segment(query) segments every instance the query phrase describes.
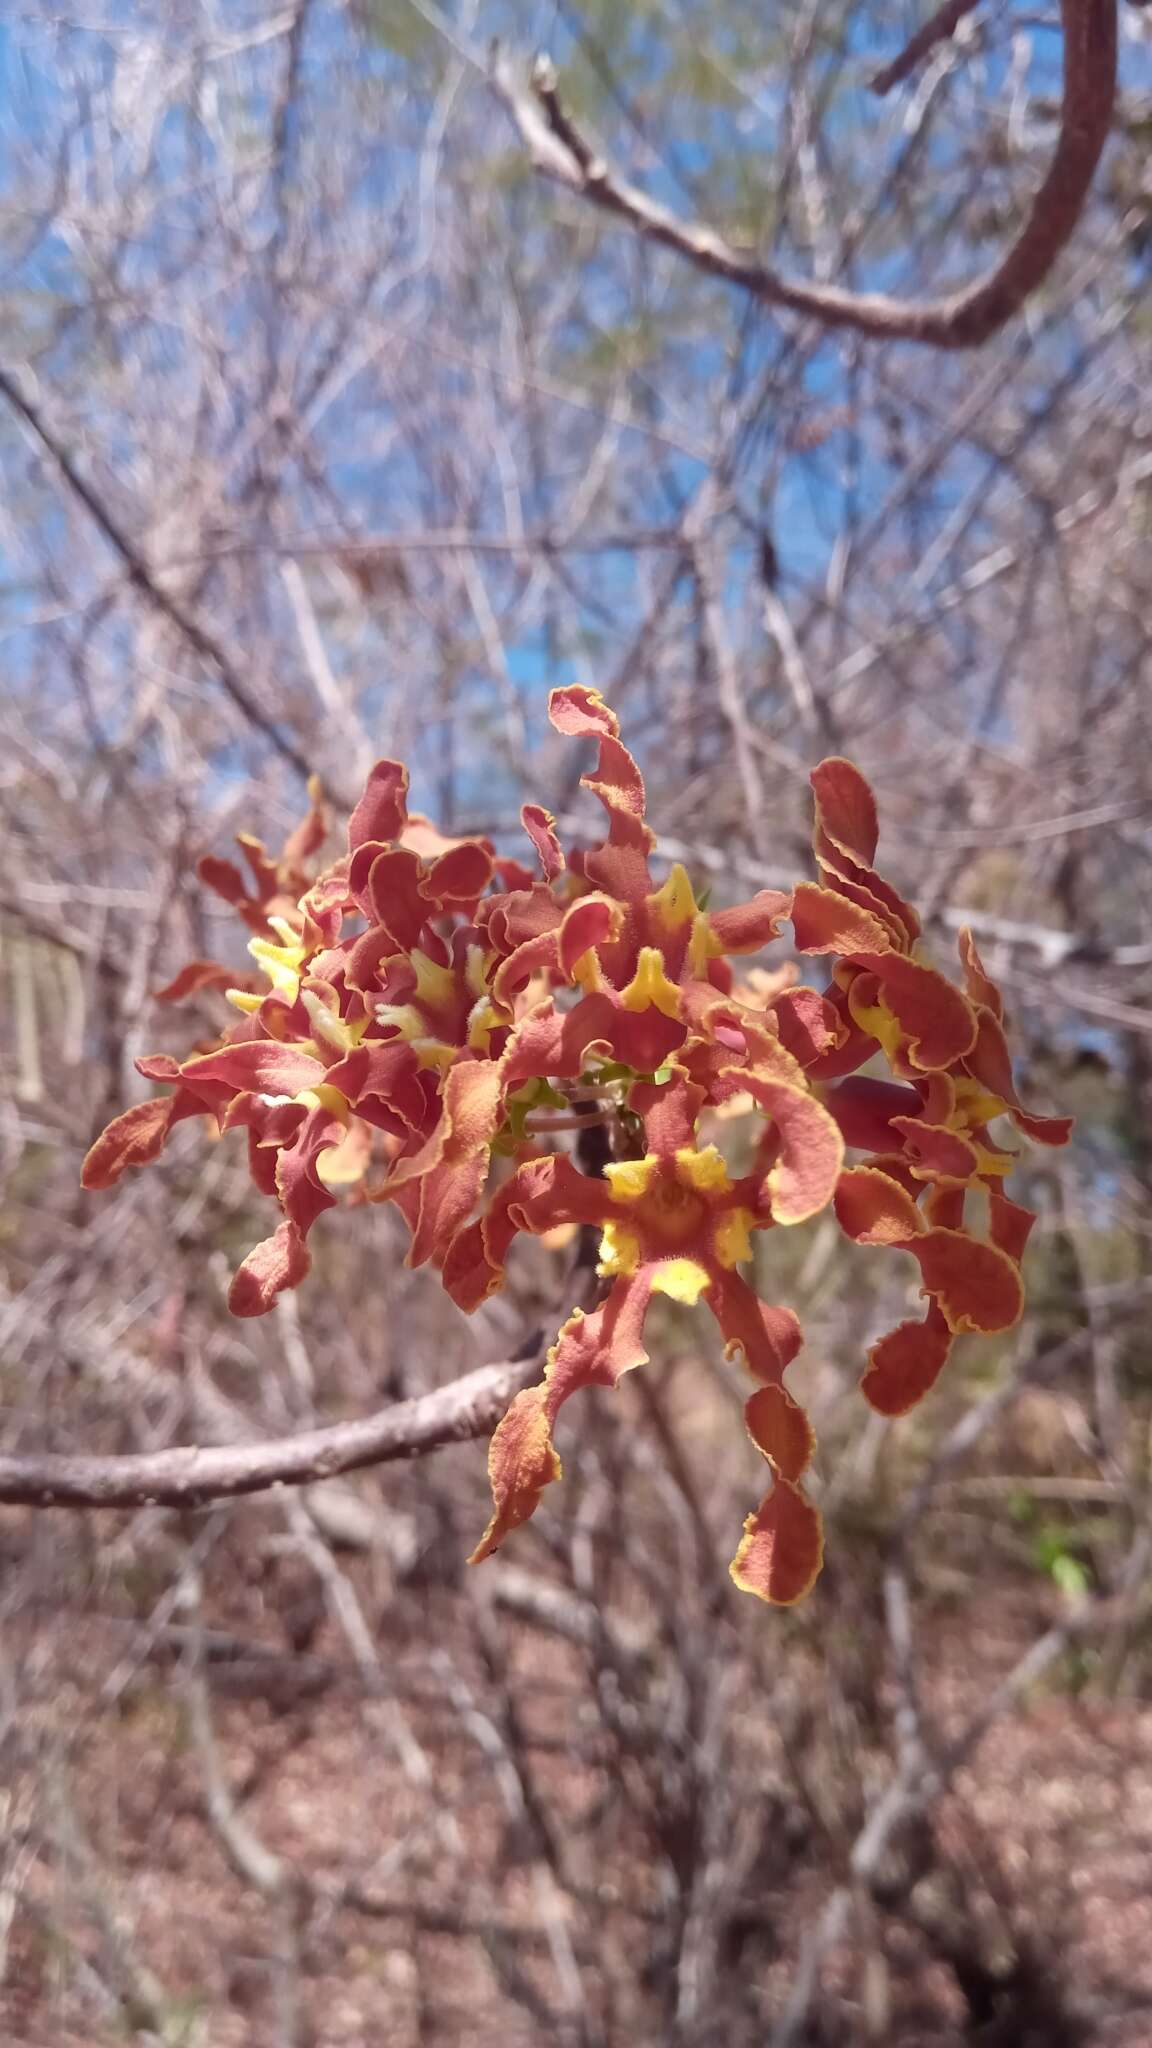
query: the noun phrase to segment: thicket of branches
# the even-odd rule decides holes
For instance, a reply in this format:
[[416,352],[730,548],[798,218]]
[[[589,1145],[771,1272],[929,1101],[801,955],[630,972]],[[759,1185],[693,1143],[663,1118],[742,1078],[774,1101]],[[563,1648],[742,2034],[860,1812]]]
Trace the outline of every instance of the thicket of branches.
[[[975,353],[883,340],[766,303],[590,190],[584,143],[628,192],[716,233],[761,271],[920,303],[954,295],[1010,252],[1059,145],[1060,21],[1011,7],[970,10],[883,94],[870,85],[924,16],[829,1],[561,5],[302,0],[191,10],[163,1],[74,17],[28,8],[2,32],[9,109],[0,151],[5,682],[0,713],[0,1359],[3,1363],[0,2014],[15,2041],[563,2043],[1132,2042],[1149,2032],[1148,1824],[1134,1769],[1148,1726],[1149,1237],[1152,1230],[1152,633],[1147,24],[1126,9],[1113,134],[1078,222],[1015,315]],[[482,1442],[405,1456],[489,1428],[566,1306],[566,1252],[534,1247],[502,1296],[465,1323],[403,1259],[387,1207],[321,1219],[312,1281],[259,1325],[227,1317],[227,1275],[265,1226],[238,1153],[183,1127],[161,1165],[98,1202],[78,1192],[79,1160],[106,1118],[145,1093],[134,1056],[213,1034],[216,998],[158,1011],[151,996],[183,960],[234,944],[193,874],[238,829],[280,843],[314,768],[338,807],[378,754],[408,757],[422,809],[511,850],[525,794],[588,827],[572,755],[546,733],[546,687],[575,679],[601,687],[638,743],[662,845],[728,901],[808,872],[811,763],[848,752],[879,789],[890,872],[922,903],[939,953],[970,922],[1014,1007],[1035,1096],[1081,1119],[1068,1153],[1024,1157],[1015,1191],[1040,1211],[1023,1331],[968,1357],[905,1424],[864,1421],[855,1390],[867,1341],[906,1311],[911,1283],[818,1224],[771,1246],[773,1293],[800,1311],[831,1561],[811,1601],[787,1617],[739,1601],[724,1569],[752,1470],[730,1371],[670,1309],[650,1371],[569,1426],[564,1487],[494,1564],[462,1570],[486,1514]],[[253,1500],[104,1512],[16,1504],[31,1460],[245,1445],[377,1417],[379,1469]],[[530,91],[526,57],[549,47],[559,95]],[[1113,11],[1064,6],[1069,35]]]

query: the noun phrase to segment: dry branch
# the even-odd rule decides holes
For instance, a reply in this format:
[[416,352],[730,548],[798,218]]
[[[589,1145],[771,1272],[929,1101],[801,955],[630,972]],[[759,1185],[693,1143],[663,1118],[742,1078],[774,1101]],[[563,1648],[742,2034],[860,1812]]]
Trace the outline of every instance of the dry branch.
[[731,244],[706,222],[686,221],[625,179],[594,147],[562,103],[552,61],[538,58],[527,88],[499,52],[491,68],[492,82],[539,170],[705,272],[741,287],[765,303],[882,339],[903,339],[950,350],[979,346],[1006,325],[1044,281],[1075,230],[1111,127],[1116,92],[1117,0],[1061,0],[1064,41],[1063,92],[1059,134],[1053,158],[1023,228],[1002,259],[983,278],[955,293],[920,302],[874,293],[855,293],[835,286],[791,281]]
[[84,508],[123,565],[129,581],[156,613],[164,617],[199,658],[215,669],[227,695],[252,729],[260,733],[306,782],[313,765],[255,699],[227,653],[193,614],[159,582],[140,548],[123,529],[98,492],[84,476],[71,453],[39,407],[29,398],[13,375],[0,366],[0,395],[51,457],[70,492]]
[[367,1466],[421,1456],[446,1444],[475,1439],[492,1431],[515,1394],[538,1378],[542,1361],[541,1340],[535,1336],[519,1358],[482,1367],[433,1392],[387,1407],[376,1414],[288,1436],[239,1445],[178,1447],[152,1453],[93,1456],[81,1454],[12,1454],[0,1456],[0,1501],[44,1507],[55,1505],[102,1508],[160,1505],[191,1507],[212,1500],[308,1483]]
[[960,24],[980,4],[980,0],[946,0],[944,4],[916,31],[894,60],[873,75],[870,81],[871,90],[882,97],[910,77],[920,64],[939,43],[952,38]]

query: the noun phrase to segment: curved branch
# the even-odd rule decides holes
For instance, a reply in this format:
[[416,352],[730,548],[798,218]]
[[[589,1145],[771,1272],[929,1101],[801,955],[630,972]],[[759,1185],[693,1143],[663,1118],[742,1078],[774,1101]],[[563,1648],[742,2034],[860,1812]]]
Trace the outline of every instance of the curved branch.
[[102,1508],[160,1505],[188,1507],[223,1498],[311,1483],[366,1466],[422,1456],[449,1443],[475,1439],[492,1431],[515,1394],[539,1377],[544,1340],[537,1334],[516,1359],[480,1368],[428,1394],[387,1407],[376,1414],[285,1437],[241,1445],[172,1448],[160,1452],[103,1456],[56,1454],[0,1455],[0,1502],[45,1507],[55,1505]]
[[592,147],[560,101],[554,67],[548,59],[539,59],[526,89],[498,54],[490,71],[494,88],[511,115],[538,169],[707,273],[742,287],[763,302],[886,340],[904,339],[951,350],[978,346],[1005,325],[1046,278],[1075,229],[1111,128],[1116,89],[1118,0],[1060,0],[1064,40],[1063,91],[1059,134],[1053,158],[1023,228],[1002,259],[982,278],[955,293],[922,302],[791,281],[735,248],[706,223],[686,222],[618,174]]

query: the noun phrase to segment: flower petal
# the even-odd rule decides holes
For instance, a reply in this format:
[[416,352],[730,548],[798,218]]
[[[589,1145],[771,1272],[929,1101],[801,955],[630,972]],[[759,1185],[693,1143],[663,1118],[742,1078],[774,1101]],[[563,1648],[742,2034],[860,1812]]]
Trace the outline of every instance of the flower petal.
[[300,1046],[263,1037],[222,1047],[208,1054],[196,1056],[183,1063],[180,1074],[193,1087],[201,1081],[222,1082],[236,1089],[292,1097],[321,1085],[326,1080],[326,1067],[314,1055],[301,1051]]
[[615,1284],[603,1305],[589,1315],[577,1309],[564,1325],[548,1357],[543,1384],[518,1395],[492,1438],[488,1463],[495,1507],[490,1522],[469,1562],[477,1563],[493,1553],[511,1530],[521,1525],[534,1512],[545,1486],[562,1475],[551,1434],[559,1408],[579,1388],[590,1385],[615,1386],[622,1375],[647,1361],[641,1335],[649,1297],[648,1283],[640,1276]]
[[422,863],[409,848],[368,840],[360,846],[349,864],[349,890],[370,925],[381,925],[394,938],[393,951],[405,953],[419,942],[420,934],[431,913],[431,906],[421,890]]
[[[629,1092],[629,1105],[643,1121],[646,1140],[651,1153],[669,1160],[682,1149],[694,1148],[696,1125],[705,1097],[703,1089],[690,1082],[680,1069],[674,1067],[671,1081],[659,1083],[635,1083]],[[615,1170],[619,1179],[627,1175],[629,1167],[640,1167],[642,1162],[620,1162]]]
[[798,1480],[810,1462],[815,1448],[815,1436],[805,1411],[781,1385],[764,1384],[745,1403],[745,1421],[749,1436],[780,1476],[793,1482]]
[[199,880],[230,905],[238,908],[249,900],[246,882],[239,868],[232,861],[212,855],[204,855],[196,862],[196,872]]
[[904,1246],[925,1230],[925,1222],[912,1197],[886,1173],[874,1167],[854,1167],[845,1170],[840,1176],[835,1195],[835,1211],[842,1228],[853,1241],[866,1244]]
[[519,1392],[493,1436],[489,1453],[488,1469],[494,1504],[490,1521],[468,1562],[477,1565],[497,1550],[506,1536],[532,1516],[547,1485],[562,1477],[562,1465],[553,1445],[547,1386]]
[[176,1002],[209,990],[223,990],[234,987],[256,988],[255,980],[238,973],[235,969],[210,960],[196,959],[184,966],[169,983],[154,992],[154,1000],[161,1002]]
[[438,1264],[447,1255],[454,1233],[466,1223],[487,1175],[489,1149],[504,1115],[505,1063],[463,1058],[449,1069],[444,1082],[441,1112],[436,1128],[415,1152],[398,1157],[385,1184],[384,1198],[391,1199],[401,1190],[418,1187],[419,1199],[407,1263],[413,1267],[434,1259]]
[[364,790],[349,819],[348,844],[351,853],[367,841],[389,842],[399,840],[407,822],[408,771],[402,764],[391,760],[380,760],[369,771]]
[[286,1221],[279,1226],[274,1235],[256,1246],[244,1260],[234,1276],[229,1292],[228,1301],[231,1312],[238,1317],[255,1317],[267,1312],[280,1292],[298,1286],[310,1270],[311,1258],[302,1236],[291,1222]]
[[[775,1018],[782,1046],[806,1069],[844,1044],[851,1026],[841,1011],[820,992],[805,986],[799,986],[785,991],[773,1000],[770,1014]],[[862,1041],[861,1060],[870,1054],[871,1046]]]
[[439,856],[432,864],[423,885],[423,892],[432,904],[440,908],[474,905],[490,883],[494,869],[494,855],[490,843],[480,840],[462,840]]
[[[179,1097],[155,1097],[134,1105],[113,1120],[89,1149],[81,1170],[81,1184],[86,1190],[95,1191],[113,1187],[127,1168],[149,1163],[159,1156],[167,1140]],[[183,1114],[203,1112],[205,1105],[194,1102]]]
[[645,788],[636,762],[618,738],[618,719],[596,691],[580,685],[553,690],[548,713],[555,730],[569,736],[598,738],[599,756],[595,771],[581,777],[582,785],[595,794],[608,814],[610,823],[608,844],[574,857],[571,865],[594,885],[621,902],[638,902],[651,892],[648,858],[655,838],[645,823]]
[[1044,1145],[1061,1146],[1068,1142],[1074,1118],[1037,1116],[1024,1110],[1015,1087],[1011,1059],[1003,1026],[988,1010],[982,1009],[979,1014],[978,1034],[964,1061],[966,1071],[991,1093],[999,1097],[1008,1105],[1013,1121],[1030,1138]]
[[888,926],[879,915],[856,904],[837,891],[802,881],[794,891],[791,915],[797,947],[801,952],[813,954],[834,953],[851,960],[859,954],[882,954],[891,948],[892,938]]
[[892,1119],[901,1116],[915,1116],[921,1107],[920,1095],[913,1087],[856,1075],[829,1087],[824,1095],[825,1106],[836,1122],[847,1145],[853,1149],[878,1152],[895,1150],[897,1141],[893,1136]]
[[739,1353],[753,1376],[767,1385],[779,1383],[783,1373],[802,1348],[803,1337],[798,1318],[792,1310],[762,1302],[740,1275],[732,1271],[714,1269],[706,1300],[726,1340],[725,1351],[729,1358]]
[[963,927],[958,934],[958,949],[964,973],[967,993],[972,1004],[986,1007],[1000,1023],[1004,1022],[1004,1006],[1000,992],[985,971],[970,928]]
[[818,857],[831,859],[838,854],[847,854],[854,866],[867,869],[873,866],[879,837],[879,825],[875,796],[868,782],[854,764],[843,757],[826,757],[812,770],[810,778],[816,802],[815,844]]
[[931,1124],[915,1116],[894,1116],[891,1121],[891,1129],[897,1137],[916,1177],[967,1184],[978,1174],[980,1159],[977,1147],[960,1134],[945,1127]]
[[802,1087],[768,1077],[754,1070],[742,1073],[742,1085],[774,1124],[779,1156],[766,1177],[773,1219],[784,1226],[803,1222],[827,1205],[835,1190],[843,1162],[844,1144],[839,1128],[827,1109]]
[[523,806],[521,812],[522,824],[539,857],[546,881],[552,883],[563,873],[566,865],[564,854],[555,830],[555,818],[541,804],[529,803]]
[[1036,1221],[1036,1213],[1010,1199],[993,1188],[988,1192],[989,1210],[989,1234],[993,1243],[1019,1265],[1026,1247],[1031,1230]]
[[567,981],[572,979],[578,964],[590,950],[603,946],[617,935],[623,915],[620,906],[601,893],[579,899],[565,914],[557,936],[557,953],[559,969]]
[[755,1513],[746,1518],[743,1537],[729,1570],[733,1581],[740,1588],[773,1605],[792,1605],[804,1597],[819,1574],[824,1553],[820,1515],[797,1486],[777,1477],[772,1490]]
[[818,862],[850,899],[881,916],[890,929],[900,951],[906,951],[920,934],[920,921],[912,907],[874,870],[878,829],[875,799],[869,784],[852,762],[833,756],[817,765],[810,776],[816,800],[814,847]]
[[303,1238],[321,1213],[335,1205],[335,1198],[326,1188],[318,1173],[320,1156],[328,1149],[337,1147],[345,1136],[345,1120],[324,1106],[308,1109],[289,1144],[281,1147],[276,1160],[275,1185],[283,1210]]
[[951,1331],[956,1334],[972,1331],[990,1335],[1012,1328],[1020,1319],[1023,1307],[1023,1288],[1018,1268],[1006,1252],[958,1230],[931,1228],[910,1247],[920,1264],[925,1291],[936,1299]]
[[942,1312],[932,1303],[924,1322],[905,1321],[881,1338],[868,1352],[868,1364],[861,1382],[861,1390],[874,1410],[893,1419],[910,1411],[932,1387],[948,1358],[953,1338]]
[[[871,1167],[850,1168],[841,1175],[835,1198],[836,1215],[847,1235],[860,1244],[885,1245],[911,1252],[920,1264],[924,1291],[936,1300],[952,1334],[975,1330],[988,1334],[1012,1328],[1022,1313],[1023,1291],[1018,1268],[1005,1250],[976,1238],[959,1228],[928,1224],[911,1196],[888,1174]],[[945,1194],[962,1196],[962,1190],[945,1189]]]
[[878,975],[884,1003],[897,1021],[904,1041],[903,1052],[913,1068],[924,1070],[948,1068],[971,1051],[977,1036],[977,1016],[964,996],[939,971],[891,953],[874,954],[861,950],[854,956],[858,963]]
[[553,1229],[583,1224],[603,1228],[610,1219],[612,1197],[606,1181],[582,1173],[566,1154],[548,1154],[524,1161],[494,1195],[484,1214],[456,1234],[442,1268],[443,1285],[457,1305],[469,1314],[503,1285],[505,1259],[519,1230],[543,1237]]
[[598,691],[586,685],[571,685],[553,689],[549,699],[549,720],[556,731],[566,736],[584,738],[619,737],[619,721]]
[[792,893],[765,888],[747,903],[708,913],[708,927],[726,954],[755,953],[778,937],[781,923],[791,915]]

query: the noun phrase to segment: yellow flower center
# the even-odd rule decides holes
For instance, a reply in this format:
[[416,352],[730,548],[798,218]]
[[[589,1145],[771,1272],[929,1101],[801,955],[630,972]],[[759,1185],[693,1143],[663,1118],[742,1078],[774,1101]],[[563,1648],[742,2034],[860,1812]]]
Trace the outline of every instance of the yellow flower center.
[[643,1261],[653,1263],[652,1289],[692,1306],[709,1283],[709,1271],[698,1259],[685,1255],[684,1247],[709,1245],[717,1262],[728,1270],[751,1256],[752,1213],[742,1207],[722,1207],[722,1198],[733,1190],[725,1162],[716,1146],[679,1148],[670,1174],[657,1157],[611,1163],[604,1169],[615,1201],[635,1209],[634,1223],[609,1221],[602,1236],[599,1271],[609,1277],[632,1276]]
[[662,953],[656,948],[642,947],[638,954],[636,971],[632,980],[621,993],[622,1007],[631,1012],[639,1012],[654,1007],[669,1018],[678,1019],[680,1012],[680,998],[678,989],[668,978]]

